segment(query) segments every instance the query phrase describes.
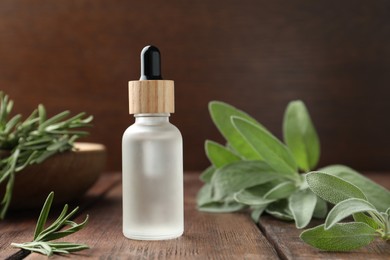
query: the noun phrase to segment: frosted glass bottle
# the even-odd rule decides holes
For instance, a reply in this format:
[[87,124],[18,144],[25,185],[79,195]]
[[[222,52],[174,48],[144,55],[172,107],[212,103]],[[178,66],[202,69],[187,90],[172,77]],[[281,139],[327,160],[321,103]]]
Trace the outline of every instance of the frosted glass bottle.
[[141,240],[159,240],[176,238],[182,235],[184,228],[183,187],[183,170],[182,137],[179,130],[169,122],[169,112],[159,114],[135,114],[135,123],[128,128],[124,133],[122,141],[123,203],[123,233],[127,238]]

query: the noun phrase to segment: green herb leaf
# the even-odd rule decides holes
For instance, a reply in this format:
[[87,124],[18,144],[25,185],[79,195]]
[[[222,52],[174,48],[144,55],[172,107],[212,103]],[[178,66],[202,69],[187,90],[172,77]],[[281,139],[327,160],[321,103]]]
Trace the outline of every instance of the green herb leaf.
[[275,186],[267,192],[264,196],[264,198],[269,199],[277,200],[280,199],[285,198],[289,196],[294,193],[294,192],[297,188],[295,184],[294,183],[290,181],[285,181],[287,182],[283,182]]
[[54,192],[51,192],[47,198],[42,209],[37,222],[36,228],[34,234],[34,241],[42,231],[47,220],[52,203],[54,195]]
[[43,124],[46,120],[46,110],[44,106],[45,105],[39,104],[38,106],[39,120],[39,124]]
[[294,219],[291,211],[289,208],[288,202],[286,199],[282,199],[270,204],[266,209],[265,211],[269,214],[276,218],[287,221],[290,221]]
[[231,119],[232,116],[236,116],[247,120],[259,126],[259,127],[263,127],[256,120],[251,117],[246,113],[234,107],[223,102],[214,101],[209,103],[209,111],[212,119],[214,123],[218,129],[228,142],[231,147],[236,151],[243,157],[248,160],[262,160],[261,156],[257,153],[254,150],[247,142],[238,132],[232,124]]
[[12,119],[7,122],[4,130],[4,134],[10,134],[11,130],[19,123],[21,119],[21,115],[17,114],[19,115],[15,115]]
[[243,189],[265,183],[280,177],[280,174],[277,173],[265,163],[260,161],[240,161],[225,166],[219,169],[215,172],[211,181],[212,185],[214,188],[214,200],[220,200],[230,194],[233,194]]
[[205,144],[206,155],[215,168],[220,168],[230,163],[236,162],[241,160],[241,158],[223,146],[215,142],[208,140],[207,140]]
[[39,130],[41,131],[53,124],[54,124],[62,120],[67,117],[70,113],[70,111],[64,111],[60,113],[43,122],[39,126]]
[[348,251],[356,249],[367,245],[374,240],[376,235],[376,230],[364,223],[357,222],[355,223],[350,223],[336,224],[331,228],[327,230],[324,229],[324,224],[307,230],[301,233],[300,238],[305,242],[314,247],[322,250],[331,251]]
[[306,179],[311,190],[317,195],[323,199],[334,204],[349,198],[355,198],[366,199],[366,198],[362,191],[354,185],[344,180],[334,176],[325,173],[319,172],[311,172],[306,175]]
[[214,167],[215,166],[211,166],[209,167],[201,173],[200,177],[200,181],[201,180],[206,183],[210,183],[213,175],[216,170]]
[[232,122],[233,124],[239,132],[247,141],[258,154],[276,171],[284,175],[284,177],[291,179],[296,181],[299,180],[299,174],[296,173],[297,167],[295,161],[286,146],[282,144],[279,140],[267,131],[245,119],[240,118],[236,117],[232,117]]
[[[30,165],[41,163],[56,153],[64,152],[73,148],[74,141],[88,132],[71,130],[70,129],[89,126],[92,117],[83,118],[86,113],[81,113],[71,118],[65,119],[69,114],[68,110],[54,116],[46,120],[46,111],[43,105],[39,105],[30,115],[27,119],[21,122],[21,115],[16,115],[9,120],[8,119],[14,103],[4,93],[0,91],[0,149],[10,150],[10,155],[0,161],[0,184],[7,182],[5,193],[0,205],[0,219],[4,218],[11,202],[15,176],[17,172],[21,171]],[[53,128],[55,128],[55,131],[47,131]]]
[[225,202],[212,202],[207,204],[201,205],[203,206],[198,207],[198,210],[205,212],[214,213],[226,213],[238,211],[244,208],[246,206],[245,205],[238,203],[234,201],[229,201]]
[[263,206],[257,206],[252,208],[253,210],[251,214],[251,216],[252,220],[256,223],[258,223],[261,216],[265,210],[267,206],[267,205]]
[[317,196],[317,200],[315,208],[313,213],[313,217],[321,219],[323,219],[327,216],[328,210],[327,202],[322,199],[321,198]]
[[325,229],[328,229],[335,225],[336,223],[345,218],[355,213],[358,213],[368,211],[373,211],[377,212],[376,208],[370,203],[364,200],[355,198],[351,198],[340,202],[334,206],[327,216],[325,223]]
[[72,252],[80,251],[85,249],[89,249],[89,246],[82,244],[76,244],[68,242],[50,242],[46,243],[51,247],[54,248],[54,252],[59,252],[59,249],[67,251],[67,253]]
[[362,175],[349,167],[341,165],[333,165],[321,169],[318,171],[324,172],[331,175],[336,176],[342,179],[351,183],[359,188],[366,196],[368,201],[376,207],[379,211],[383,212],[389,207],[390,203],[390,191],[385,188]]
[[356,222],[361,222],[365,223],[376,230],[380,228],[379,224],[371,217],[368,216],[364,213],[357,213],[353,214],[353,217]]
[[208,204],[212,202],[215,202],[213,198],[212,197],[212,188],[211,184],[207,183],[199,190],[199,191],[197,195],[197,203],[198,207],[200,207],[206,204]]
[[283,129],[284,139],[300,169],[307,171],[314,168],[318,162],[320,154],[320,144],[318,136],[312,122],[308,111],[303,102],[298,100],[290,102],[284,114]]
[[76,223],[72,221],[65,221],[61,224],[64,226],[70,226],[70,228],[66,229],[63,231],[59,230],[55,232],[46,234],[43,240],[45,241],[49,241],[59,239],[65,237],[78,231],[82,229],[87,224],[89,219],[89,215],[87,215],[84,221],[79,224]]
[[270,200],[265,199],[264,196],[267,193],[277,185],[283,181],[282,179],[276,179],[268,182],[247,188],[235,193],[233,197],[236,201],[247,205],[266,205],[271,202],[275,201],[274,199]]
[[[211,117],[218,128],[227,141],[226,147],[211,141],[205,141],[206,153],[212,165],[201,175],[201,179],[206,183],[200,191],[197,198],[199,210],[210,212],[230,212],[237,211],[249,206],[253,220],[257,223],[264,211],[276,218],[284,220],[295,220],[297,228],[302,228],[309,224],[312,217],[325,218],[328,210],[327,201],[336,205],[326,220],[326,231],[324,225],[302,232],[302,238],[312,245],[325,250],[350,250],[370,243],[376,235],[385,240],[390,239],[390,192],[362,176],[348,167],[338,166],[325,167],[323,170],[299,175],[298,170],[308,171],[317,166],[320,154],[320,143],[315,129],[307,109],[302,101],[291,101],[285,112],[283,126],[283,133],[286,146],[254,119],[245,113],[227,104],[220,102],[211,102],[209,106]],[[357,223],[339,224],[340,219],[352,214]],[[381,212],[376,211],[376,206]]]
[[[74,209],[71,213],[67,214],[68,205],[65,205],[60,215],[50,226],[45,229],[44,228],[50,209],[53,199],[55,193],[51,192],[46,200],[39,216],[35,230],[34,237],[34,241],[22,243],[11,243],[12,246],[24,249],[33,252],[44,254],[50,256],[56,253],[66,253],[83,250],[89,248],[87,245],[68,242],[49,242],[47,241],[59,239],[74,233],[84,228],[88,221],[88,215],[82,223],[78,224],[69,220],[77,211],[78,207]],[[71,226],[68,229],[62,230],[65,226]]]
[[262,196],[258,196],[260,195],[251,192],[247,190],[243,190],[234,194],[234,199],[238,202],[246,205],[257,206],[257,207],[264,206],[266,207],[269,204],[275,201],[275,199],[267,199]]
[[294,218],[296,226],[299,229],[306,227],[310,222],[311,218],[312,218],[315,207],[316,207],[317,197],[309,188],[304,190],[300,190],[292,194],[289,198],[289,208]]
[[252,217],[256,218],[256,216],[260,216],[269,204],[273,203],[277,200],[288,197],[291,194],[297,189],[295,185],[291,181],[283,182],[276,185],[275,182],[271,182],[256,186],[243,190],[234,194],[234,199],[238,202],[247,205],[253,206],[257,211],[252,213]]
[[49,256],[51,256],[55,253],[60,254],[67,254],[73,252],[79,251],[90,248],[86,245],[82,244],[77,244],[66,242],[45,242],[41,241],[39,242],[14,243],[11,244],[12,246],[24,249],[28,251],[34,252],[42,254]]

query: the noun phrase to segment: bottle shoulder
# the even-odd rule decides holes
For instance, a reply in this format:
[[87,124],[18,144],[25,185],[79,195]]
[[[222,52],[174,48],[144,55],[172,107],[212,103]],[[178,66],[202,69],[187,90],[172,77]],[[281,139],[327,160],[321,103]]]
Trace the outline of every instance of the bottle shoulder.
[[151,125],[139,124],[135,123],[127,128],[124,133],[123,135],[123,139],[140,138],[150,139],[173,138],[182,138],[182,136],[179,129],[174,125],[168,122],[164,123],[165,124]]

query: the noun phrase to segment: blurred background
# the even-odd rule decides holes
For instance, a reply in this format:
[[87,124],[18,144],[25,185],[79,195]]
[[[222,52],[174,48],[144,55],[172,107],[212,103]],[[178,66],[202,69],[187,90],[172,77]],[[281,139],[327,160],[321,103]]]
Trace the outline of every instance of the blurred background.
[[75,113],[84,111],[95,116],[94,126],[85,141],[105,143],[108,150],[108,171],[121,171],[121,138],[124,130],[135,121],[128,113],[127,85],[129,80],[137,80],[139,76],[139,55],[142,48],[150,44],[158,46],[162,52],[163,78],[175,80],[176,94],[176,112],[170,119],[182,132],[184,140],[185,171],[203,170],[209,164],[202,148],[206,139],[224,142],[210,119],[207,106],[212,99],[225,101],[249,113],[261,122],[277,136],[281,137],[283,111],[290,100],[302,99],[308,107],[321,140],[322,150],[321,165],[343,163],[359,170],[390,171],[390,25],[390,2],[357,0],[343,1],[321,1],[299,0],[295,1],[229,0],[203,1],[63,0],[49,1],[1,0],[0,5],[0,87],[15,100],[15,111],[26,116],[42,102],[51,115],[68,109]]

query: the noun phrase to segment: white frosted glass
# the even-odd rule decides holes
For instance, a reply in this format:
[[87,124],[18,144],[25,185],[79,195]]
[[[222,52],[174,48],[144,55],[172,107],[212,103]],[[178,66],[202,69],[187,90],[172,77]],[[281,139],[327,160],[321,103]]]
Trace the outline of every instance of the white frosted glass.
[[123,233],[127,238],[141,240],[158,240],[175,238],[182,235],[184,228],[183,187],[183,171],[182,138],[180,132],[174,125],[170,124],[168,118],[169,114],[151,114],[146,115],[136,115],[136,122],[125,131],[122,141],[122,170],[123,192]]

